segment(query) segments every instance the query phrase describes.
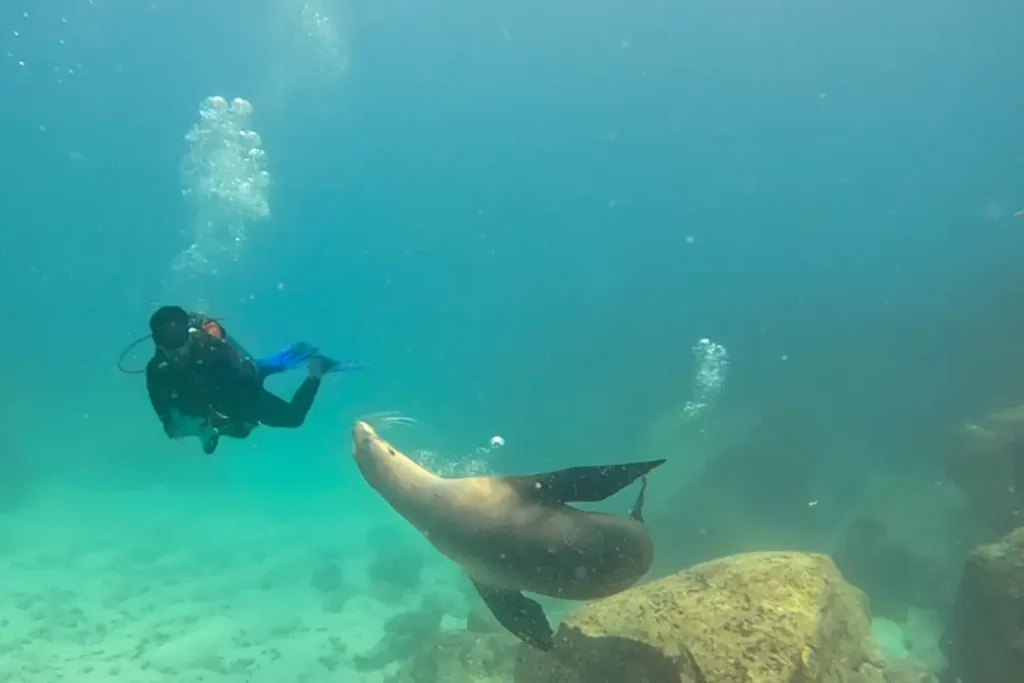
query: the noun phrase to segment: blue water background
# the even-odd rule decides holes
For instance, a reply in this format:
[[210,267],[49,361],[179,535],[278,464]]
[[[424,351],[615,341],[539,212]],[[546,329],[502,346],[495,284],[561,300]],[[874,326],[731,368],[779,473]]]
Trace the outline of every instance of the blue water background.
[[[0,291],[4,292],[0,424],[8,440],[65,485],[97,488],[198,487],[291,499],[347,491],[351,506],[374,499],[347,458],[347,425],[367,411],[400,410],[422,424],[405,445],[466,454],[498,433],[509,443],[490,463],[497,471],[520,472],[645,457],[643,435],[656,416],[678,409],[692,392],[694,342],[706,336],[729,349],[728,384],[708,421],[785,409],[827,429],[836,466],[866,472],[896,463],[929,476],[937,434],[948,423],[1006,404],[1024,382],[1021,254],[1024,204],[1021,65],[1024,9],[1005,0],[918,3],[526,2],[357,2],[329,5],[346,26],[347,73],[326,85],[296,58],[281,88],[282,16],[299,11],[282,2],[8,2],[0,12]],[[146,400],[142,379],[119,374],[114,364],[120,349],[145,332],[147,316],[169,297],[163,285],[172,260],[187,244],[191,211],[181,197],[178,169],[200,101],[211,94],[250,99],[273,179],[270,220],[252,226],[243,259],[203,287],[215,314],[255,353],[270,352],[300,338],[372,364],[364,373],[331,378],[301,431],[261,430],[246,442],[225,441],[215,460],[164,438]],[[300,381],[295,374],[271,383],[286,394]]]

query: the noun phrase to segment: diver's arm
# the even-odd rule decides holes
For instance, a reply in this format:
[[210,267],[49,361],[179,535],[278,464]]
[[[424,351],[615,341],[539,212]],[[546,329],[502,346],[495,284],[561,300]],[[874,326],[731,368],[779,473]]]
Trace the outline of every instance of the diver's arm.
[[169,437],[174,438],[175,434],[172,421],[171,406],[172,388],[169,382],[166,367],[160,368],[161,363],[154,358],[146,365],[146,384],[151,404],[162,424],[165,432]]

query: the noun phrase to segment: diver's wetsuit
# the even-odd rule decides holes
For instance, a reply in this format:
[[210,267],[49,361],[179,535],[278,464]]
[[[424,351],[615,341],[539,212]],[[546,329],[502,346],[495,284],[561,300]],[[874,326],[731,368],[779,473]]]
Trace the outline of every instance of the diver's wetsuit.
[[176,366],[158,349],[146,367],[146,382],[151,403],[169,436],[175,436],[172,408],[184,415],[211,421],[221,434],[244,439],[258,423],[273,427],[295,428],[302,425],[320,387],[321,378],[308,377],[297,390],[290,403],[263,388],[265,375],[251,359],[245,357],[229,342],[199,330],[190,341],[189,356],[182,365]]

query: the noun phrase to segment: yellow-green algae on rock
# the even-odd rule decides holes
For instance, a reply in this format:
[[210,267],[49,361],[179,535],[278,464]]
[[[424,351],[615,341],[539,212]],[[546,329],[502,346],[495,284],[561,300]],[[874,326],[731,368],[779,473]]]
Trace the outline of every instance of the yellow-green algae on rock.
[[845,581],[827,555],[784,552],[761,552],[736,555],[705,563],[584,606],[566,616],[556,634],[556,650],[544,654],[524,646],[519,649],[515,683],[875,683],[883,680],[883,662],[871,637],[866,595]]

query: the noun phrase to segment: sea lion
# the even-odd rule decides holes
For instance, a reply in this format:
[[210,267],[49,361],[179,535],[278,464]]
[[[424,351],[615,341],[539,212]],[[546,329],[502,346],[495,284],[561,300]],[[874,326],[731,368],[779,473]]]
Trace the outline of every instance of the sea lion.
[[[352,455],[365,480],[397,512],[424,535],[435,548],[464,568],[489,609],[505,629],[541,651],[553,648],[552,631],[541,605],[522,595],[522,590],[562,599],[588,600],[606,597],[631,587],[647,573],[653,560],[653,544],[641,517],[647,473],[666,461],[662,460],[616,465],[580,467],[526,476],[488,476],[444,478],[429,472],[386,441],[365,421],[356,421],[352,429]],[[644,482],[629,519],[581,510],[566,503],[602,501],[642,476]]]

